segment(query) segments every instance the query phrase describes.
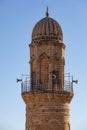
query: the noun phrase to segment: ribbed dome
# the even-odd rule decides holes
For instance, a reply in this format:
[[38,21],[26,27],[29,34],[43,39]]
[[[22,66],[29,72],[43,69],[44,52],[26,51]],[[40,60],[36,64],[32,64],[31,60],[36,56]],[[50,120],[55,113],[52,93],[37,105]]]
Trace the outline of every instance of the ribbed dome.
[[55,20],[47,16],[48,17],[46,17],[42,19],[38,22],[36,24],[33,29],[32,34],[32,41],[37,41],[48,40],[52,40],[63,41],[63,37],[62,30],[58,22]]

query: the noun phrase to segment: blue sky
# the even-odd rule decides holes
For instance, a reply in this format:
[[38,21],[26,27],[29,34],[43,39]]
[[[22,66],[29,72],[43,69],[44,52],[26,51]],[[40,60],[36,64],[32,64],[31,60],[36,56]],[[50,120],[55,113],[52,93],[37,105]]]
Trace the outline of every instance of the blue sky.
[[87,53],[87,1],[85,0],[71,0],[73,1],[67,0],[68,1],[63,0],[59,1],[60,0],[30,0],[32,1],[26,0],[0,0],[0,129],[3,130],[24,130],[25,128],[25,105],[21,97],[21,91],[20,84],[16,84],[16,77],[20,78],[22,73],[27,74],[29,74],[29,51],[28,44],[31,43],[31,38],[32,30],[36,22],[40,20],[41,18],[45,17],[46,8],[48,5],[49,9],[49,16],[57,20],[61,26],[63,31],[64,41],[66,45],[65,54],[65,61],[66,59],[65,70],[66,72],[70,72],[73,75],[74,79],[78,79],[79,81],[78,85],[74,85],[74,97],[70,105],[70,116],[71,130],[78,130],[76,129],[83,130],[87,130],[87,89],[86,85],[87,71],[87,57],[86,59]]

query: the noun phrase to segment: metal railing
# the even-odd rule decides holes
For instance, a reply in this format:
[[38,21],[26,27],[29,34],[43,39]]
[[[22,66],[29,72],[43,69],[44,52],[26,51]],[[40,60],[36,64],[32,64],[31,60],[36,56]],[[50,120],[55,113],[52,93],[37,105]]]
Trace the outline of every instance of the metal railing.
[[73,83],[69,81],[65,80],[63,85],[62,86],[61,82],[55,82],[55,83],[51,81],[53,80],[44,80],[41,82],[37,81],[35,82],[29,81],[31,80],[27,80],[21,83],[21,93],[24,94],[22,93],[35,92],[45,92],[45,93],[49,92],[53,93],[52,92],[58,93],[56,92],[62,92],[60,91],[64,92],[62,91],[69,92],[73,93]]

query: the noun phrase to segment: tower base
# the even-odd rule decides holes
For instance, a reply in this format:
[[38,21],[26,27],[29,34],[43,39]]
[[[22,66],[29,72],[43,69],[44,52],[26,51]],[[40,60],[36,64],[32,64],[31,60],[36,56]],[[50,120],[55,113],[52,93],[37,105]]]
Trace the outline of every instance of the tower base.
[[59,93],[55,93],[57,94],[51,93],[26,93],[22,94],[22,96],[25,102],[26,106],[26,130],[70,130],[69,115],[69,104],[73,96],[73,94],[68,92],[63,92]]

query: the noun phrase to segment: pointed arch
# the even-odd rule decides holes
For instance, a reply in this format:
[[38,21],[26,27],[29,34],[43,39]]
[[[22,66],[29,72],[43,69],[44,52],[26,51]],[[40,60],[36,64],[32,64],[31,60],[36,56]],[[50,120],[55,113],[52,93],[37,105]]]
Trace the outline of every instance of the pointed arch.
[[55,130],[53,129],[58,130],[62,130],[63,126],[62,125],[59,121],[55,119],[51,119],[48,123],[49,125],[49,129],[51,130]]
[[40,60],[44,58],[49,59],[46,53],[44,53],[46,52],[42,53],[39,57]]
[[34,54],[31,58],[30,63],[32,63],[35,59],[37,62],[38,59]]

